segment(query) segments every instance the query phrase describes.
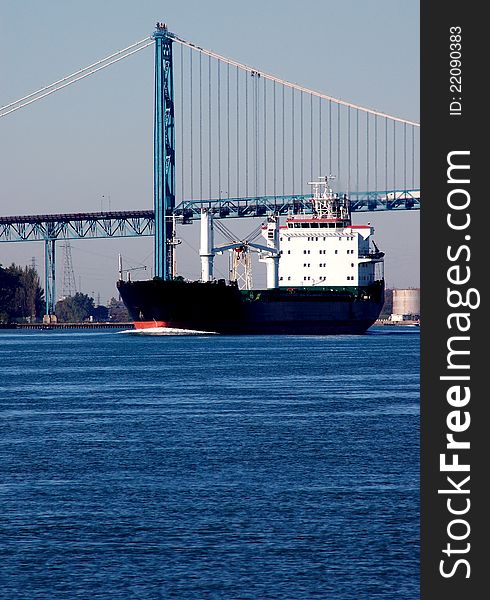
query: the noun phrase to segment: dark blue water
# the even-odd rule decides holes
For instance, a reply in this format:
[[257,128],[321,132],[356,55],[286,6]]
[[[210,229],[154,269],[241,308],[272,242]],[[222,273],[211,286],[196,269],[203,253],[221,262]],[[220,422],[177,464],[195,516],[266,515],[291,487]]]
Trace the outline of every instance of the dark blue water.
[[273,599],[416,599],[419,594],[419,476],[418,453],[419,425],[419,335],[417,329],[381,327],[363,336],[315,337],[144,337],[108,331],[68,332],[0,332],[0,498],[0,597],[4,599]]

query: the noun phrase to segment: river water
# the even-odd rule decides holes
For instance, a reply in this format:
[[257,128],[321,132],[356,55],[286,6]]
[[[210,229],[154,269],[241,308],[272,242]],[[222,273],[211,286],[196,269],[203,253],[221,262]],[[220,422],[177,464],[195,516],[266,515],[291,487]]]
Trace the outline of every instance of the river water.
[[316,337],[141,336],[109,330],[71,331],[0,331],[0,501],[0,599],[167,599],[286,600],[321,599],[344,600],[385,599],[414,600],[419,594],[419,333],[415,327],[374,327],[364,336]]

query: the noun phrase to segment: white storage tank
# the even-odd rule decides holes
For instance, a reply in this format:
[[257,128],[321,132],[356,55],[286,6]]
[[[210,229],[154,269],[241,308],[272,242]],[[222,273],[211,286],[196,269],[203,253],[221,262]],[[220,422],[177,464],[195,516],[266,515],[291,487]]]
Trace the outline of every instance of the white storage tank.
[[409,289],[393,289],[393,303],[392,314],[398,316],[408,316],[419,317],[420,313],[420,288],[411,288]]

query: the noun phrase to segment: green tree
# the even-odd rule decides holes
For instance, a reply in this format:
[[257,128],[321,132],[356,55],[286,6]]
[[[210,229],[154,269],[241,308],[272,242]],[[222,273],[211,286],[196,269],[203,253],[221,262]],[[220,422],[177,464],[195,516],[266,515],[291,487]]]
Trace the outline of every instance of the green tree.
[[7,322],[28,318],[35,319],[42,316],[44,307],[44,293],[40,285],[39,277],[36,271],[31,267],[21,267],[13,264],[6,269],[0,267],[0,321]]
[[0,266],[0,322],[8,322],[12,320],[15,292],[18,282],[16,277],[8,271]]
[[13,264],[7,270],[17,278],[18,282],[15,293],[15,310],[17,318],[22,318],[29,317],[34,320],[42,315],[44,311],[44,293],[40,285],[40,281],[37,271],[31,267],[27,267],[23,268]]
[[94,313],[94,299],[83,293],[78,292],[73,296],[68,297],[56,302],[55,313],[59,321],[64,322],[82,322]]
[[121,300],[117,300],[113,297],[110,301],[108,306],[109,310],[109,317],[111,321],[120,322],[129,322],[130,320],[128,311],[124,304]]
[[94,321],[99,322],[105,322],[109,320],[109,311],[108,307],[102,305],[98,305],[94,307],[94,310],[92,314],[94,318]]

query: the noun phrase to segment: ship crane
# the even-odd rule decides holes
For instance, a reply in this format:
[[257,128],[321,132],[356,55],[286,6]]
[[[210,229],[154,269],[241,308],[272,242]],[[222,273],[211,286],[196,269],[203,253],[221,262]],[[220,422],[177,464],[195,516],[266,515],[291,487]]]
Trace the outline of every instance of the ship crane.
[[213,281],[213,272],[214,256],[229,251],[233,252],[233,262],[232,279],[238,279],[237,273],[240,256],[244,257],[243,264],[245,271],[242,280],[246,289],[251,289],[251,267],[249,257],[251,252],[259,252],[259,261],[267,263],[267,289],[278,288],[279,276],[279,259],[280,255],[278,239],[279,224],[277,216],[268,217],[267,227],[267,246],[246,240],[230,243],[218,246],[214,246],[214,236],[213,215],[210,209],[204,208],[201,211],[201,242],[200,246],[201,268],[201,281],[208,282]]

